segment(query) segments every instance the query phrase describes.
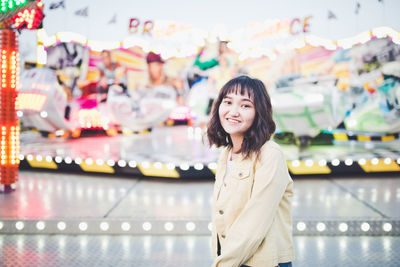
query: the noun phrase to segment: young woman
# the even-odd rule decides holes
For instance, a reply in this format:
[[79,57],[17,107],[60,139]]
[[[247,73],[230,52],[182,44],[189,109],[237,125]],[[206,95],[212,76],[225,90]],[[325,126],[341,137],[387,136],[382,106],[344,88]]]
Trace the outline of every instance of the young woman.
[[275,124],[272,117],[272,110],[270,98],[263,83],[259,80],[250,78],[246,76],[241,76],[228,81],[220,91],[219,95],[215,102],[208,127],[207,134],[210,144],[225,148],[219,157],[214,188],[212,211],[212,245],[214,261],[212,266],[223,267],[231,267],[246,266],[259,267],[290,266],[294,258],[294,251],[292,237],[292,226],[291,203],[293,182],[288,172],[283,154],[279,146],[270,139],[275,130]]

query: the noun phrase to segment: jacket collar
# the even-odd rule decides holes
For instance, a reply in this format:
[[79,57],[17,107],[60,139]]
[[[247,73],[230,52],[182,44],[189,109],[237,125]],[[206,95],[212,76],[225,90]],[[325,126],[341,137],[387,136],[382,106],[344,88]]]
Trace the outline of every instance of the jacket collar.
[[[234,162],[234,166],[240,168],[251,168],[253,165],[254,161],[256,157],[255,158],[254,152],[250,157],[245,159],[241,158],[238,158],[233,161]],[[225,174],[225,171],[227,163],[229,151],[232,149],[228,147],[225,147],[221,154],[220,160],[218,165]]]

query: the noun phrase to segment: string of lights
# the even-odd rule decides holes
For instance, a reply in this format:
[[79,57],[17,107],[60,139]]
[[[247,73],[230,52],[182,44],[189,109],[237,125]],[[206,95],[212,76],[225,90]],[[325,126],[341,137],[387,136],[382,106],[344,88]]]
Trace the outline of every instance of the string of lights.
[[[354,46],[365,43],[370,40],[378,38],[390,38],[395,44],[400,44],[400,33],[389,27],[377,27],[367,31],[363,32],[352,37],[335,40],[328,39],[309,34],[301,38],[298,38],[283,45],[281,44],[275,47],[252,47],[241,40],[232,40],[228,43],[228,47],[239,54],[239,60],[245,60],[249,58],[257,58],[263,56],[267,56],[272,62],[276,59],[278,55],[292,49],[300,49],[308,45],[317,47],[320,46],[328,50],[333,50],[348,49]],[[158,51],[158,47],[153,46],[148,42],[143,42],[140,38],[136,38],[134,43],[130,38],[122,41],[104,41],[90,40],[83,35],[71,32],[59,32],[55,35],[49,36],[44,29],[38,30],[38,40],[37,61],[41,64],[46,64],[46,59],[47,55],[46,48],[62,42],[74,42],[79,43],[95,51],[99,51],[126,48],[137,46],[142,47],[144,51],[151,51],[162,54],[166,59],[173,57],[185,57],[192,56],[197,52],[197,47],[187,49],[187,51]]]
[[[183,235],[187,234],[194,235],[209,235],[212,228],[211,222],[204,220],[198,220],[194,221],[188,220],[126,220],[104,219],[88,219],[82,220],[74,219],[52,220],[35,220],[5,219],[0,221],[0,233],[7,234],[120,234],[167,235],[176,234]],[[332,221],[322,220],[300,220],[294,221],[293,235],[332,236],[400,236],[400,221],[394,220],[364,220],[360,219],[352,220],[343,220]]]

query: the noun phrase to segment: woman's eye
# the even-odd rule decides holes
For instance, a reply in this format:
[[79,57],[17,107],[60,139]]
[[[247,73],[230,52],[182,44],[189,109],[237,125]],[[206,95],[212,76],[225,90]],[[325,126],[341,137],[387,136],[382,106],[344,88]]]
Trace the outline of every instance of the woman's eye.
[[231,101],[227,100],[223,101],[224,104],[231,104]]
[[250,108],[252,106],[245,104],[241,106],[244,108]]

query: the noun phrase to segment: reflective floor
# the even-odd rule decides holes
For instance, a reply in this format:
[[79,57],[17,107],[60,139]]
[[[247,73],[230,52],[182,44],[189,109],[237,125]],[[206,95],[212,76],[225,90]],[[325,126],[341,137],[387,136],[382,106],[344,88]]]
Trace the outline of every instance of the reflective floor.
[[207,163],[216,161],[217,155],[216,149],[211,149],[205,144],[203,139],[204,135],[203,131],[197,127],[178,126],[174,127],[164,127],[154,128],[150,133],[137,135],[119,135],[111,137],[107,136],[87,137],[76,139],[54,138],[52,139],[41,137],[39,133],[29,132],[21,133],[21,154],[26,155],[40,155],[45,156],[49,155],[53,157],[59,156],[63,158],[68,157],[74,159],[78,158],[85,159],[90,158],[94,160],[101,159],[105,161],[111,159],[115,161],[122,160],[128,161],[133,160],[137,162],[172,162],[178,165],[182,163],[186,163],[193,165],[198,162]]
[[[11,194],[0,194],[0,218],[21,219],[95,218],[122,218],[194,220],[210,220],[210,213],[213,181],[201,179],[184,180],[141,178],[114,177],[99,175],[83,175],[59,173],[20,171],[19,180],[16,191]],[[295,179],[293,206],[293,215],[295,220],[312,219],[344,219],[389,218],[396,219],[400,218],[400,181],[399,177],[381,175],[374,178],[368,178],[360,177]]]
[[[172,267],[181,266],[200,267],[211,266],[212,260],[210,250],[210,238],[206,236],[88,236],[44,235],[0,235],[0,249],[2,253],[0,257],[0,266],[101,266]],[[296,257],[293,266],[301,267],[366,266],[376,266],[395,267],[399,266],[400,258],[399,250],[400,246],[400,237],[326,237],[294,236],[294,242]]]
[[[41,172],[20,171],[16,191],[10,194],[0,194],[0,266],[192,266],[210,266],[212,260],[210,250],[210,235],[207,225],[210,220],[210,204],[213,181],[206,179],[178,180],[158,178],[154,179],[139,177],[125,177],[98,175],[83,175]],[[303,178],[294,180],[293,218],[296,223],[303,222],[309,227],[313,221],[324,221],[328,227],[332,223],[345,221],[349,223],[348,231],[328,235],[323,231],[311,233],[296,231],[294,238],[296,254],[295,266],[399,266],[400,258],[400,222],[400,179],[396,176],[379,175],[374,177]],[[39,220],[48,224],[53,220],[65,222],[68,226],[77,221],[106,220],[113,227],[112,222],[141,222],[133,227],[140,230],[108,235],[97,227],[97,232],[92,230],[95,225],[88,223],[89,230],[70,234],[61,231],[45,234],[46,230],[33,232],[38,223],[29,228],[27,225],[30,220]],[[351,222],[363,222],[370,220],[394,222],[390,230],[381,234],[369,234],[368,229],[364,232],[352,232]],[[185,222],[189,220],[199,228],[202,222],[205,230],[196,230],[189,232],[178,227],[179,222]],[[18,233],[17,229],[7,233],[7,220],[18,220],[18,223],[25,222],[25,228]],[[156,222],[163,222],[159,228],[165,228],[167,220],[176,223],[174,231],[160,233]],[[153,224],[153,228],[146,229],[144,221]]]

